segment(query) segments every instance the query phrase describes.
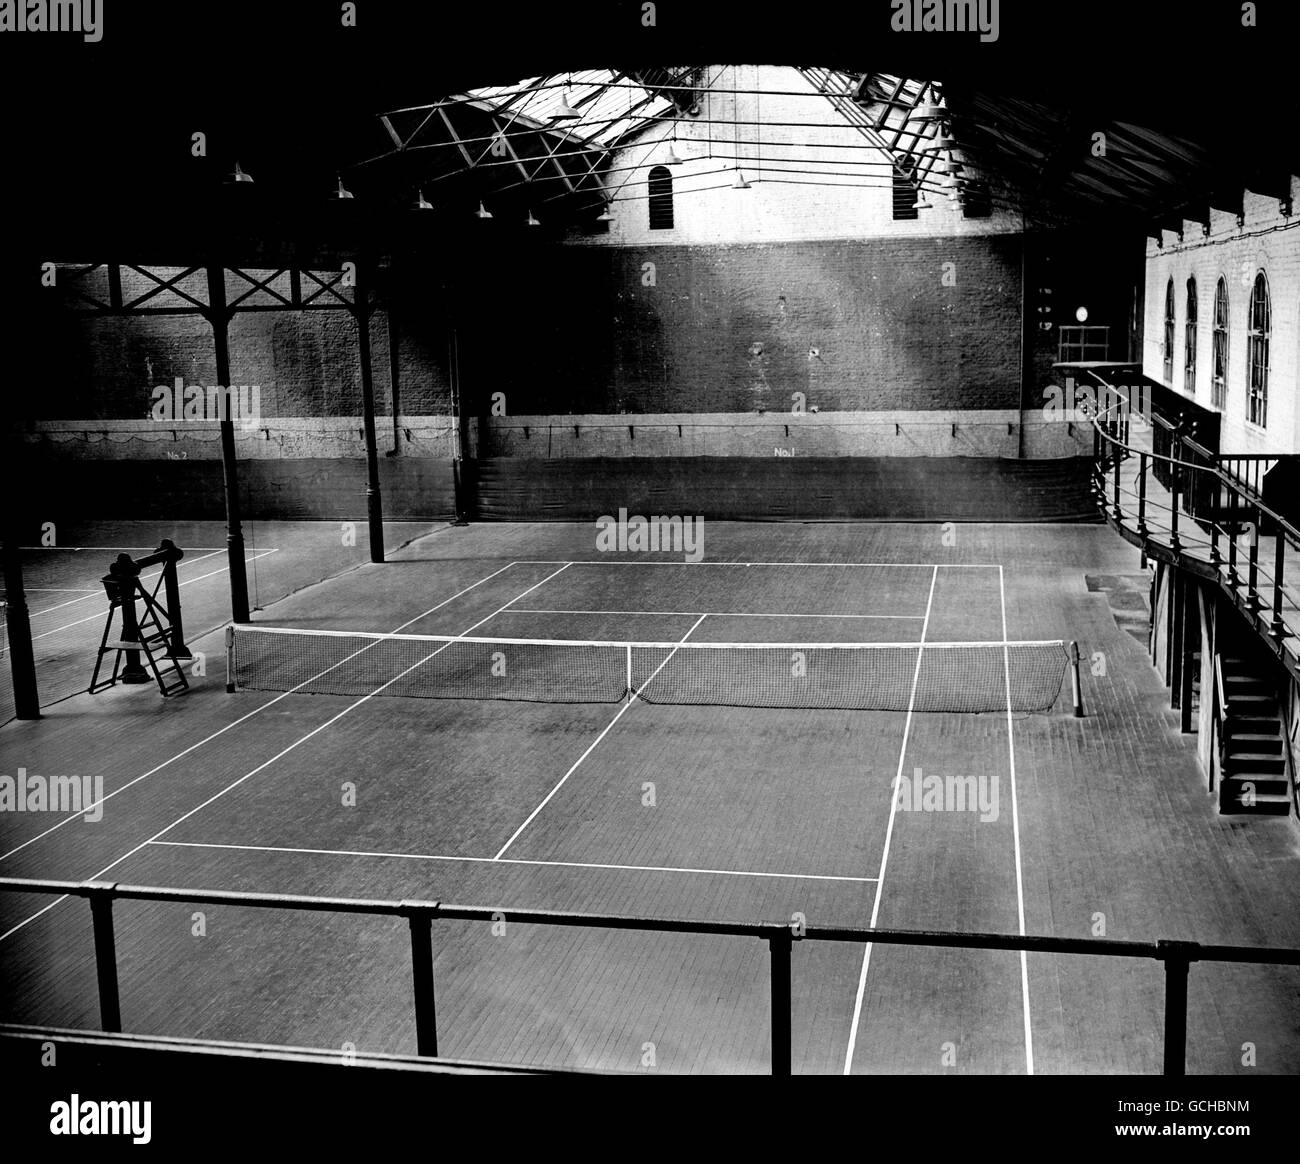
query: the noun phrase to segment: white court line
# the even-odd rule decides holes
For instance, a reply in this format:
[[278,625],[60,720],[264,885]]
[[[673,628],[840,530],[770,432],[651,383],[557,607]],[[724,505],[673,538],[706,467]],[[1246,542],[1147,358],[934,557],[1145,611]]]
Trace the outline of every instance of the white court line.
[[[286,747],[266,761],[259,765],[212,796],[184,814],[169,824],[149,838],[137,845],[132,849],[115,860],[96,873],[92,874],[89,880],[96,880],[110,870],[130,858],[150,844],[157,841],[173,828],[180,824],[205,808],[227,793],[267,768],[273,764],[289,752],[316,735],[349,713],[357,707],[367,702],[381,692],[387,687],[396,682],[411,671],[427,662],[428,658],[446,648],[449,644],[445,644],[437,649],[439,650],[432,653],[406,669],[363,697],[359,699],[306,734]],[[14,933],[59,904],[63,901],[67,899],[68,895],[63,895],[55,900],[39,911],[31,915],[4,933],[0,935],[0,942],[2,942]],[[264,710],[268,706],[282,698],[291,692],[280,696],[250,714],[256,714],[256,711]],[[474,584],[476,586],[503,571],[499,570],[479,582]],[[406,626],[425,616],[422,614],[401,625]],[[479,623],[475,623],[475,627],[486,621],[499,612],[494,612],[494,614],[490,615]],[[553,574],[548,576],[548,579],[543,579],[542,582],[546,581],[557,574],[562,571],[555,571]],[[187,752],[200,745],[194,745],[190,749],[186,749]],[[535,589],[537,585],[543,584],[540,582],[530,589]],[[507,570],[511,566],[507,566],[502,568]],[[222,733],[219,730],[214,736]],[[431,613],[431,611],[426,611],[425,614]],[[359,654],[363,652],[359,651],[354,654]],[[310,682],[310,680],[305,680],[304,682]],[[438,605],[445,605],[445,602]],[[362,648],[363,651],[369,648]],[[512,566],[517,563],[511,563]],[[466,589],[471,589],[474,587],[470,587]],[[244,719],[250,718],[245,716]],[[430,609],[438,609],[436,607]],[[237,723],[242,721],[234,721]],[[223,731],[228,729],[220,729]],[[523,592],[528,594],[528,591]],[[474,629],[474,626],[469,629]],[[326,670],[333,669],[332,667]],[[450,599],[445,601],[452,601]],[[234,726],[233,724],[228,726]]]
[[[59,633],[72,627],[99,619],[102,615],[96,614],[83,619],[72,622],[32,636],[33,641],[51,635]],[[229,564],[219,569],[178,583],[182,587],[229,571]],[[253,562],[278,551],[278,547],[265,550],[245,559],[245,564]],[[158,575],[151,575],[150,580]]]
[[[42,551],[41,550],[79,552],[84,551],[120,551],[139,549],[147,549],[154,553],[158,550],[158,546],[136,546],[119,544],[112,546],[21,546],[19,550],[26,551]],[[227,547],[188,547],[188,552],[212,551],[219,552]]]
[[[1011,797],[1019,934],[1025,936],[1025,913],[1019,828],[1017,791],[1010,678],[1009,648],[1004,646],[1004,664],[1007,699],[1007,722],[1010,768]],[[1027,951],[1020,950],[1020,963],[1027,1075],[1034,1075],[1032,1032],[1027,965]],[[1007,638],[1004,574],[999,567],[1003,640]]]
[[[75,820],[80,816],[102,805],[117,795],[269,708],[292,694],[292,690],[277,695],[263,704],[172,756],[91,805],[83,808],[82,813],[72,814],[8,851],[0,855],[0,863],[23,849]],[[511,562],[404,623],[389,633],[396,633],[452,602],[518,563]],[[9,935],[0,935],[0,940]]]
[[31,586],[24,584],[24,590],[28,592],[60,592],[83,593],[101,593],[100,589],[84,588],[46,587]]
[[155,841],[150,843],[159,846],[315,855],[404,859],[411,860],[495,864],[512,864],[536,866],[624,871],[702,874],[742,877],[860,883],[873,883],[876,878],[735,870],[728,869],[634,865],[471,856],[456,856],[376,851],[363,851],[174,841]]
[[[890,812],[878,875],[875,899],[869,925],[874,929],[877,923],[899,796],[899,789],[905,762],[923,653],[923,649],[918,651],[911,688],[895,780],[892,787]],[[853,1012],[852,1022],[845,1059],[843,1074],[848,1075],[851,1071],[873,944],[868,943],[865,947]],[[925,641],[939,566],[934,565],[924,623],[920,643]]]
[[[36,617],[88,599],[88,596],[104,594],[102,590],[77,591],[83,594],[82,598],[75,599],[33,612],[31,617]],[[220,550],[215,550],[198,557],[189,560],[196,562],[204,560],[221,552]],[[161,575],[161,571],[156,573],[141,577],[141,582],[152,581]],[[66,625],[78,625],[76,623]]]
[[[623,715],[637,700],[636,692],[629,692],[629,698],[606,726],[545,797],[499,850],[492,860],[500,860],[502,856],[590,754],[616,724]],[[646,687],[671,659],[676,652],[675,647],[641,687]],[[698,619],[679,641],[679,646],[684,643],[708,615],[701,615]]]
[[514,607],[508,613],[577,614],[646,615],[667,615],[696,616],[702,613],[715,617],[806,618],[923,620],[923,615],[823,614],[792,612],[773,613],[759,612],[646,610],[633,611],[623,610],[568,610]]
[[[946,568],[1001,569],[997,563],[941,563],[841,562],[789,561],[702,561],[694,563],[687,562],[651,560],[647,561],[612,560],[574,560],[569,564],[581,566],[717,566],[722,567],[779,566],[846,567],[860,568],[873,567],[913,568],[931,569],[940,566]],[[557,564],[562,560],[536,560],[520,559],[518,564]]]

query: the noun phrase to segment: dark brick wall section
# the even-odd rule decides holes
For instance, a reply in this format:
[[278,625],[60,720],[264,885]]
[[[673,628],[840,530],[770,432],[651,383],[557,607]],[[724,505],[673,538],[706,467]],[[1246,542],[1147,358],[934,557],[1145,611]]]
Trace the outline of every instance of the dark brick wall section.
[[[451,256],[423,285],[407,274],[393,284],[399,356],[400,411],[410,416],[450,412],[449,346],[455,329],[466,414],[486,414],[494,392],[504,392],[510,414],[787,411],[796,390],[823,411],[1017,408],[1020,376],[1021,240],[1018,235],[894,238],[692,247],[497,249]],[[50,309],[36,322],[33,342],[57,391],[28,395],[16,404],[23,418],[144,418],[157,384],[215,382],[211,332],[200,316],[162,316],[92,319]],[[360,396],[355,325],[344,312],[238,314],[230,330],[234,382],[260,385],[263,418],[359,415]],[[388,315],[380,310],[371,323],[378,413],[391,411]]]
[[806,458],[687,457],[642,459],[602,458],[551,460],[500,458],[469,463],[469,486],[477,494],[477,517],[482,520],[594,520],[602,515],[616,515],[621,506],[631,514],[701,514],[708,519],[872,520],[1021,522],[1028,521],[1096,521],[1097,515],[1089,493],[1089,459],[1015,460],[988,458]]
[[[43,375],[58,391],[27,395],[15,402],[15,416],[42,419],[146,419],[149,415],[153,388],[181,377],[186,385],[216,384],[212,331],[198,316],[81,317],[53,311],[37,318],[33,343],[45,370]],[[359,416],[361,411],[360,376],[356,326],[345,312],[248,313],[236,316],[230,328],[231,373],[236,385],[259,385],[262,416],[273,425],[277,417]],[[399,374],[402,391],[401,410],[408,414],[426,414],[449,410],[445,376],[445,336],[430,350],[419,333],[401,336]],[[391,414],[387,315],[380,311],[370,323],[377,414]]]
[[[1021,236],[984,236],[963,238],[888,238],[706,247],[576,248],[549,253],[536,276],[544,296],[521,299],[515,311],[507,294],[500,301],[509,319],[484,311],[461,322],[461,382],[468,410],[485,410],[491,392],[505,391],[510,414],[713,412],[789,409],[791,393],[799,391],[822,410],[886,409],[1016,408],[1019,404],[1021,336]],[[477,277],[471,300],[485,303],[509,282],[489,266]],[[654,286],[646,286],[647,264],[653,264]],[[944,285],[946,263],[955,285]]]
[[[41,488],[42,475],[53,471],[37,465],[29,479],[35,483],[29,507],[28,520],[64,522],[74,519],[126,519],[225,520],[222,467],[220,461],[107,461],[79,460],[59,463],[57,489]],[[301,458],[246,461],[240,464],[241,497],[246,517],[269,520],[366,520],[366,467],[363,459]],[[451,461],[426,458],[379,458],[383,513],[385,520],[416,520],[448,518],[454,513]],[[70,505],[74,497],[76,509],[59,512],[57,507]]]

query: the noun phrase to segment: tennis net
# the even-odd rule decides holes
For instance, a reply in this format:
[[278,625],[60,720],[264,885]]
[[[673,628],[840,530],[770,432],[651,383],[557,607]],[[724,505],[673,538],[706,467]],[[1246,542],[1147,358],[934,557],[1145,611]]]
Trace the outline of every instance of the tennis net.
[[634,696],[648,703],[783,708],[957,712],[1042,711],[1052,707],[1059,697],[1071,656],[1062,640],[918,643],[747,643],[555,640],[391,634],[234,625],[227,629],[227,688],[353,696],[398,696],[447,699],[496,699],[556,703],[617,703]]

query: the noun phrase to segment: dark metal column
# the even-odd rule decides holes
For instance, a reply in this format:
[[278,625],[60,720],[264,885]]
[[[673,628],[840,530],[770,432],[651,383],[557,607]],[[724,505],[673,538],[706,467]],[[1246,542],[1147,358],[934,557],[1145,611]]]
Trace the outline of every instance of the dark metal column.
[[370,339],[370,311],[361,263],[358,262],[353,317],[357,327],[362,388],[363,421],[367,466],[367,482],[366,495],[369,532],[370,560],[377,563],[385,561],[382,516],[382,504],[379,478]]
[[98,882],[89,896],[92,918],[101,1013],[101,1026],[104,1031],[116,1033],[122,1030],[119,991],[116,964],[113,906],[115,885]]
[[411,943],[413,984],[417,1037],[417,1055],[438,1057],[438,1047],[431,925],[438,912],[438,903],[428,903],[404,901],[401,908],[408,918]]
[[771,1040],[772,1072],[774,1076],[790,1076],[792,1072],[792,1042],[791,1035],[792,1013],[791,980],[791,957],[793,934],[786,928],[768,938],[771,963]]
[[1177,941],[1159,940],[1158,944],[1165,967],[1165,1010],[1163,1074],[1181,1076],[1186,1073],[1186,1043],[1188,984],[1189,969],[1199,947],[1194,943]]
[[1193,732],[1193,687],[1195,676],[1194,657],[1201,645],[1201,635],[1196,585],[1191,575],[1182,575],[1183,600],[1182,604],[1183,626],[1181,638],[1182,656],[1180,676],[1180,728],[1183,733]]
[[6,620],[16,716],[21,719],[40,719],[40,710],[28,609],[26,604],[16,519],[11,517],[6,523],[3,544],[3,572],[6,595]]
[[453,476],[455,525],[464,526],[468,524],[469,503],[465,478],[465,466],[467,461],[469,445],[469,420],[463,405],[460,380],[458,331],[453,323],[449,336],[449,380],[451,392],[451,405],[456,429],[453,462]]
[[[219,425],[227,522],[227,549],[230,578],[232,621],[242,623],[250,622],[248,591],[233,421],[230,407],[224,407]],[[229,390],[231,384],[228,339],[229,312],[226,306],[225,267],[210,265],[207,270],[209,305],[207,317],[213,330],[217,381],[220,388]]]

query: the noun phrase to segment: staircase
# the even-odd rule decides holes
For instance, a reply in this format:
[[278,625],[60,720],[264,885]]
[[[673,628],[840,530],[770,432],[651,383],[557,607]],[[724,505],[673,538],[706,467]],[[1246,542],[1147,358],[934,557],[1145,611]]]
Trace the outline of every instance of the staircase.
[[1240,657],[1221,656],[1219,661],[1226,708],[1222,709],[1220,728],[1220,760],[1219,807],[1222,814],[1287,815],[1292,803],[1289,757],[1277,692],[1266,668]]

